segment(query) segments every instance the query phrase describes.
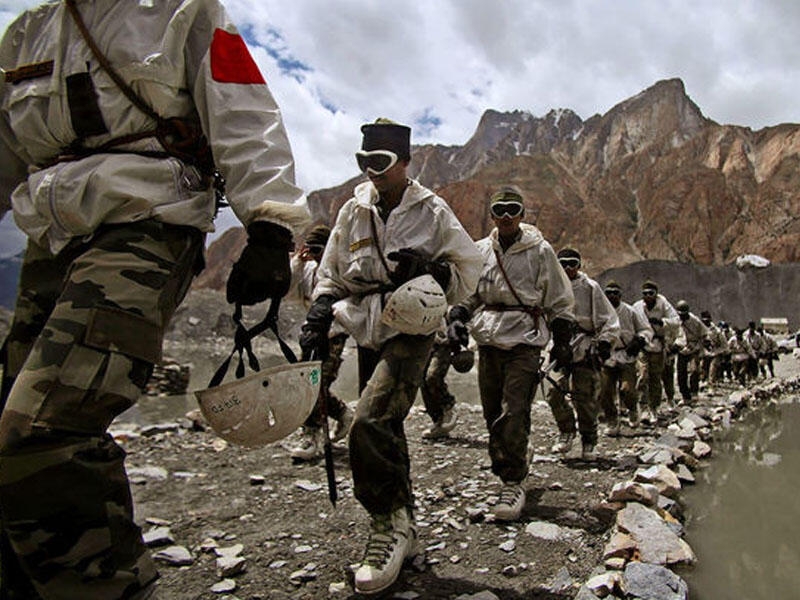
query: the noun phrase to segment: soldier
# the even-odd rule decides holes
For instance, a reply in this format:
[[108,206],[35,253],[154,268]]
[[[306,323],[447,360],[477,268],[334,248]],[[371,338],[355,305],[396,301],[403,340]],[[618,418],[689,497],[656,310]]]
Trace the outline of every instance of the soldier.
[[0,214],[13,203],[15,220],[28,237],[14,319],[4,347],[3,411],[0,420],[0,511],[2,515],[2,598],[144,599],[152,596],[157,573],[134,519],[123,451],[106,431],[114,418],[135,403],[161,353],[163,334],[203,260],[204,233],[214,231],[215,189],[222,190],[215,168],[227,179],[229,201],[248,232],[248,241],[228,280],[227,299],[241,305],[284,296],[290,281],[289,256],[293,234],[303,231],[309,219],[303,194],[294,184],[294,163],[280,112],[242,38],[217,0],[192,0],[172,3],[51,1],[24,13],[9,26],[0,44],[0,64],[5,76],[0,85]]
[[750,376],[749,363],[754,354],[753,350],[745,336],[743,330],[739,328],[735,328],[735,335],[731,337],[728,343],[731,352],[732,370],[735,378],[741,386],[745,385]]
[[641,395],[640,401],[644,406],[641,416],[642,424],[650,424],[655,423],[659,406],[662,400],[662,377],[664,369],[665,355],[665,339],[673,335],[679,325],[679,319],[675,310],[663,295],[658,293],[658,285],[652,281],[645,281],[642,285],[642,298],[634,304],[634,308],[642,312],[647,318],[654,332],[653,340],[645,346],[644,351],[639,357],[638,367],[639,373],[638,385]]
[[721,355],[721,365],[720,380],[733,381],[734,377],[733,373],[731,357],[731,351],[728,343],[733,334],[728,323],[722,320],[717,323],[717,326],[726,342]]
[[724,354],[727,350],[727,338],[720,328],[713,321],[709,311],[702,311],[701,316],[701,320],[709,331],[708,337],[705,343],[705,350],[703,360],[703,370],[704,376],[710,386],[723,380],[723,358]]
[[638,423],[638,392],[636,388],[636,358],[642,349],[653,339],[653,329],[643,314],[621,299],[621,287],[616,281],[609,281],[604,288],[604,293],[616,311],[620,325],[619,343],[612,351],[611,357],[603,363],[601,374],[600,400],[607,422],[604,434],[610,436],[617,436],[620,432],[619,413],[616,402],[617,388],[620,401],[627,411],[628,424],[632,427],[636,427]]
[[709,331],[699,318],[694,314],[690,312],[690,307],[686,301],[680,300],[676,306],[681,324],[681,333],[675,343],[678,350],[677,368],[678,384],[682,397],[682,402],[686,405],[691,405],[694,397],[699,393],[699,382],[702,358]]
[[[575,328],[571,339],[572,361],[568,370],[548,392],[547,399],[559,430],[559,438],[551,451],[566,454],[570,450],[575,436],[576,417],[582,443],[582,458],[587,461],[596,459],[599,378],[601,365],[610,358],[612,348],[619,343],[620,325],[616,310],[604,294],[600,285],[581,271],[581,255],[575,248],[564,248],[557,253],[558,260],[571,283],[575,304]],[[565,396],[568,391],[571,395],[572,407]]]
[[758,333],[762,336],[764,343],[764,348],[760,365],[762,374],[765,378],[767,369],[770,373],[770,377],[775,377],[773,360],[779,360],[777,343],[774,337],[769,333],[765,331],[762,325],[759,325],[757,329]]
[[[317,225],[306,236],[302,248],[293,256],[291,261],[292,281],[287,298],[295,300],[307,310],[310,306],[314,288],[318,279],[318,267],[330,235],[330,228],[324,225]],[[323,389],[319,402],[326,401],[326,415],[335,420],[336,424],[331,436],[332,441],[338,441],[346,437],[353,419],[353,411],[329,390],[336,379],[342,362],[342,356],[348,335],[339,327],[331,330],[328,343],[328,354],[322,365],[321,385]],[[297,461],[314,460],[322,455],[324,443],[322,408],[319,404],[309,416],[303,426],[300,440],[290,451],[290,456]]]
[[[454,354],[458,356],[463,345],[466,349],[469,339],[466,327],[457,335],[448,337],[447,332],[447,322],[443,327],[437,332],[420,391],[427,414],[433,422],[431,427],[425,430],[422,435],[423,438],[432,440],[448,436],[457,423],[457,415],[455,409],[455,398],[449,390],[445,379],[452,363]],[[466,366],[469,371],[470,365],[459,366],[459,370]]]
[[493,472],[504,483],[499,500],[493,510],[497,520],[517,521],[525,504],[524,482],[529,470],[528,449],[531,404],[539,378],[540,356],[552,333],[553,345],[550,356],[558,368],[567,368],[571,362],[570,338],[573,322],[573,294],[567,278],[558,265],[554,251],[535,226],[521,222],[525,212],[523,196],[517,187],[505,186],[489,198],[489,211],[495,226],[487,237],[477,242],[483,257],[483,268],[476,293],[461,305],[453,307],[449,314],[451,336],[471,319],[472,333],[479,347],[478,381],[484,418],[489,434],[489,453]]
[[304,352],[324,346],[334,316],[358,343],[360,397],[348,440],[355,495],[370,515],[370,534],[363,561],[354,575],[357,592],[371,595],[387,588],[397,579],[404,559],[414,554],[416,531],[413,520],[409,454],[403,425],[419,389],[435,335],[449,304],[455,304],[475,290],[482,260],[476,246],[443,199],[407,176],[410,154],[410,127],[379,118],[375,123],[362,126],[362,149],[356,153],[357,163],[370,180],[355,187],[354,196],[340,210],[320,267],[320,276],[300,339]]
[[750,358],[748,360],[748,368],[749,378],[754,380],[758,378],[759,374],[759,361],[766,347],[766,343],[763,337],[757,329],[755,321],[750,321],[747,328],[743,333],[744,337],[748,343],[752,351]]

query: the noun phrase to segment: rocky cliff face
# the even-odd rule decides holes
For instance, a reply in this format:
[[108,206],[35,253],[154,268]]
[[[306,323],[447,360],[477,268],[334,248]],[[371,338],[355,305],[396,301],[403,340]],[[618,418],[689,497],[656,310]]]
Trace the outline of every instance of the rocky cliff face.
[[[571,110],[554,110],[539,119],[524,111],[505,113],[489,110],[482,117],[472,138],[463,146],[424,145],[414,148],[410,174],[446,198],[471,235],[479,239],[491,229],[485,198],[499,185],[514,183],[526,193],[527,221],[535,222],[556,248],[570,243],[581,250],[587,271],[592,274],[643,260],[655,259],[725,266],[741,254],[759,254],[776,263],[800,261],[800,125],[786,124],[755,131],[738,126],[718,124],[706,118],[686,93],[680,79],[662,81],[613,107],[605,115],[595,115],[584,121]],[[311,193],[309,201],[315,221],[332,223],[339,208],[349,198],[358,177],[336,187]]]

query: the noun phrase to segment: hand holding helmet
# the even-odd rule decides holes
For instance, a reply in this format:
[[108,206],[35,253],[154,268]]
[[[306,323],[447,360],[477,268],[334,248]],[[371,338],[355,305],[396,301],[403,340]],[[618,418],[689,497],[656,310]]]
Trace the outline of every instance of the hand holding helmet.
[[427,274],[431,275],[444,291],[449,285],[451,274],[449,266],[445,261],[430,261],[422,255],[421,251],[411,248],[404,248],[387,254],[387,258],[397,262],[397,266],[390,275],[394,284],[399,286],[414,278]]
[[268,222],[259,221],[250,224],[247,229],[248,241],[239,258],[233,266],[226,285],[226,297],[228,302],[244,305],[253,305],[270,298],[281,298],[288,292],[291,279],[289,252],[292,247],[292,233],[284,227]]

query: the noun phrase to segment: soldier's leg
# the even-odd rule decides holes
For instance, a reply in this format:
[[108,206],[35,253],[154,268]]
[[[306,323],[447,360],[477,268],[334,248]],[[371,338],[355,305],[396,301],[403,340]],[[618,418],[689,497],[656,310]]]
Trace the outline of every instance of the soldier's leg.
[[113,419],[136,401],[159,355],[164,328],[185,293],[202,250],[202,235],[186,228],[147,222],[101,229],[74,260],[60,296],[12,388],[0,422],[0,507],[4,528],[24,569],[43,599],[132,599],[140,597],[157,576],[132,514],[132,501],[123,462],[125,453],[105,431]]
[[435,423],[440,421],[445,411],[455,405],[455,399],[448,389],[446,383],[445,378],[450,366],[450,348],[448,344],[434,343],[429,362],[426,368],[423,383],[420,390],[424,405],[431,420]]
[[647,403],[649,408],[655,414],[661,402],[662,388],[662,381],[665,369],[664,352],[647,353],[648,367],[648,394]]
[[679,354],[677,358],[677,377],[679,390],[684,401],[691,401],[691,392],[689,378],[689,365],[691,360],[690,356]]
[[636,387],[636,368],[635,363],[631,363],[623,364],[618,366],[619,372],[619,382],[620,380],[619,390],[620,402],[628,411],[630,415],[636,415],[637,411],[637,406],[639,401],[638,394]]
[[556,375],[555,378],[557,385],[552,385],[548,391],[546,397],[547,401],[555,420],[560,433],[564,434],[569,433],[575,433],[576,429],[575,418],[575,414],[571,405],[567,400],[566,393],[569,389],[570,383],[570,376],[564,375]]
[[528,443],[531,425],[531,405],[538,380],[539,350],[531,346],[519,345],[503,353],[502,362],[502,374],[498,379],[502,389],[499,415],[495,409],[492,422],[487,421],[490,436],[489,449],[493,473],[506,483],[520,483],[528,474]]
[[[12,386],[58,299],[68,267],[66,252],[57,258],[48,251],[29,241],[20,272],[18,293],[12,322],[2,349],[3,380],[0,390],[0,413],[5,405]],[[14,594],[22,598],[38,598],[29,578],[22,569],[6,534],[0,530],[0,598],[4,599]]]
[[356,499],[372,514],[387,514],[403,506],[411,508],[413,504],[410,477],[410,466],[407,442],[404,431],[404,420],[413,404],[422,379],[433,341],[433,336],[400,335],[389,340],[380,351],[378,362],[360,397],[349,439],[349,451]]
[[618,366],[613,367],[603,366],[600,375],[600,383],[599,402],[605,416],[609,424],[612,425],[617,422],[619,413],[616,398],[616,391],[618,379]]
[[590,365],[574,365],[572,376],[572,399],[577,413],[578,427],[583,444],[597,445],[597,427],[598,405],[597,399],[598,385],[598,374]]
[[[662,363],[661,373],[662,371],[661,381],[664,393],[667,399],[670,403],[674,403],[675,387],[675,355],[667,353],[661,357]],[[661,393],[659,390],[659,395],[654,411],[661,402]]]

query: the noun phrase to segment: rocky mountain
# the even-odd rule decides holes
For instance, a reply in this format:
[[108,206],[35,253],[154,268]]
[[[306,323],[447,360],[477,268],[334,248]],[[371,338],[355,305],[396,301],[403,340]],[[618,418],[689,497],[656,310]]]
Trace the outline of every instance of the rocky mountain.
[[[648,89],[585,121],[569,109],[552,110],[542,118],[520,110],[506,113],[485,111],[473,135],[464,146],[421,145],[414,148],[409,174],[444,196],[473,237],[480,238],[492,228],[485,199],[497,186],[514,183],[526,193],[527,220],[536,223],[555,248],[571,244],[581,249],[587,271],[592,274],[644,260],[666,260],[707,265],[726,265],[742,254],[760,254],[775,263],[800,261],[800,124],[784,124],[755,131],[745,127],[719,124],[705,117],[687,94],[681,79],[659,81]],[[353,178],[339,186],[310,193],[309,201],[315,221],[332,223],[340,206],[350,197],[353,187],[362,178]],[[208,286],[215,274],[198,283]]]

